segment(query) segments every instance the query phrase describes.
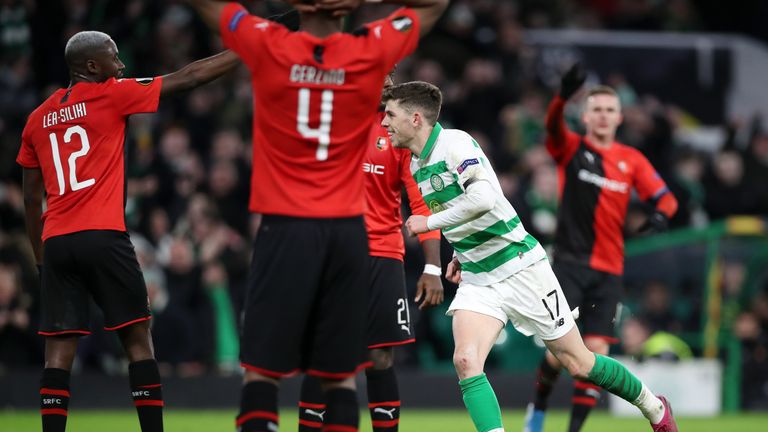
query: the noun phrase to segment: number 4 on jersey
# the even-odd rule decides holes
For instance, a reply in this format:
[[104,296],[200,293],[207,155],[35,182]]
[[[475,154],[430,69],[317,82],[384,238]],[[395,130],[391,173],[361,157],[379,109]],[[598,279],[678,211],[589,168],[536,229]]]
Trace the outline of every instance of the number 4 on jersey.
[[320,118],[320,123],[318,128],[311,128],[309,124],[310,100],[311,90],[307,88],[300,88],[298,97],[297,130],[304,138],[318,140],[318,147],[316,153],[316,159],[320,161],[325,161],[328,157],[328,148],[330,144],[330,133],[332,117],[333,103],[333,90],[323,90],[321,95]]

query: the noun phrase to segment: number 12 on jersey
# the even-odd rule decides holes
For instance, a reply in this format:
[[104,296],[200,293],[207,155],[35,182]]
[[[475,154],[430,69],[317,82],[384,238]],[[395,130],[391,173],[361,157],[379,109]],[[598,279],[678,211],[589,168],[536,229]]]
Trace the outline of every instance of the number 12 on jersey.
[[311,128],[309,125],[310,101],[311,90],[307,88],[300,88],[298,95],[297,129],[301,136],[307,139],[316,139],[318,142],[318,147],[316,153],[316,159],[320,161],[325,161],[328,157],[328,148],[330,144],[330,135],[333,106],[333,90],[323,90],[321,95],[320,114],[320,120],[318,128]]
[[[65,144],[71,143],[72,135],[79,135],[82,147],[77,151],[71,153],[68,159],[69,179],[70,188],[73,192],[91,186],[95,184],[95,179],[91,178],[83,181],[78,181],[76,173],[76,163],[77,159],[87,154],[90,149],[90,143],[85,129],[78,125],[69,127],[65,132],[63,138]],[[59,189],[59,195],[63,195],[65,191],[65,184],[64,173],[59,150],[59,143],[55,133],[50,133],[49,137],[51,144],[52,155],[57,177]]]

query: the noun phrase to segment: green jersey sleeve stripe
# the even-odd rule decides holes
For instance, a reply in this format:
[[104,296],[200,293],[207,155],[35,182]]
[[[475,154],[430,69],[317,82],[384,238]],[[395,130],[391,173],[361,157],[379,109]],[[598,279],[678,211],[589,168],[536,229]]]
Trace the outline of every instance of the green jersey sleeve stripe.
[[520,221],[519,217],[515,216],[514,218],[508,221],[499,221],[485,229],[474,233],[459,241],[452,244],[455,250],[459,252],[465,252],[478,246],[497,236],[501,236],[510,232],[519,225]]
[[424,167],[415,172],[413,176],[417,184],[429,179],[433,175],[438,175],[448,171],[447,165],[445,161],[439,161],[438,163]]
[[456,183],[452,183],[448,185],[441,191],[436,191],[424,196],[424,200],[428,207],[432,208],[430,205],[431,202],[436,201],[440,204],[443,204],[455,198],[464,193],[460,186]]
[[518,257],[532,249],[538,244],[537,240],[529,234],[525,238],[522,243],[512,243],[506,247],[477,262],[468,262],[462,263],[461,270],[465,272],[477,274],[478,273],[489,272],[509,261]]

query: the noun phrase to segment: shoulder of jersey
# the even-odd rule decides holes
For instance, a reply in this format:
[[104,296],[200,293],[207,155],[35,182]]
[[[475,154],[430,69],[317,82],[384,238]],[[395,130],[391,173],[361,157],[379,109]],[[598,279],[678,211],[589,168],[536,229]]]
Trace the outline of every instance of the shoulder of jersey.
[[450,143],[453,148],[455,148],[458,146],[462,148],[465,146],[473,146],[473,138],[466,132],[462,130],[458,129],[443,129],[441,133],[439,138],[441,141],[444,140]]

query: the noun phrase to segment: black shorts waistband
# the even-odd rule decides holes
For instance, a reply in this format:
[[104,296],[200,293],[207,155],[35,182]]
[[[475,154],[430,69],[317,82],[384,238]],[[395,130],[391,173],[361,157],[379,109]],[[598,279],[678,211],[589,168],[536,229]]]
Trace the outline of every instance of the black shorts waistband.
[[363,215],[347,217],[312,218],[310,217],[299,217],[282,215],[268,214],[262,214],[262,223],[266,222],[269,223],[285,223],[308,222],[339,222],[343,223],[350,222],[355,222],[363,221]]

